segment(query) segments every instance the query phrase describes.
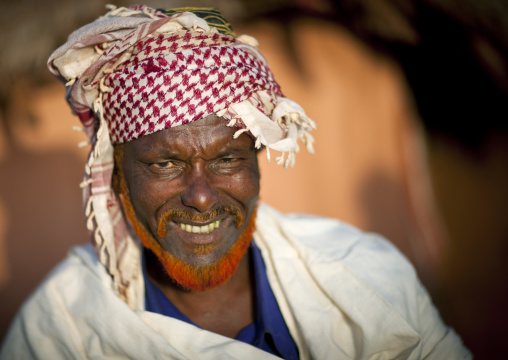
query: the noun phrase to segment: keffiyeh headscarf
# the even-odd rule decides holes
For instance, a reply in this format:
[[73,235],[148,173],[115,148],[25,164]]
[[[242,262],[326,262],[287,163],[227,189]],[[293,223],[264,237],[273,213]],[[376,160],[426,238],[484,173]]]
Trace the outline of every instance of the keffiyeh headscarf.
[[114,8],[96,21],[77,30],[69,36],[68,42],[54,52],[47,63],[51,71],[66,84],[66,97],[74,113],[78,115],[92,146],[85,168],[83,186],[87,227],[93,234],[93,244],[101,262],[112,276],[114,289],[133,308],[143,307],[143,293],[140,266],[140,245],[130,234],[111,184],[113,168],[113,144],[124,143],[161,130],[189,123],[213,114],[224,118],[227,126],[236,126],[235,138],[245,132],[254,138],[256,148],[264,146],[270,161],[270,149],[281,152],[276,163],[292,167],[298,147],[297,140],[301,139],[311,153],[313,140],[309,132],[315,126],[298,104],[284,97],[264,59],[256,49],[257,41],[247,35],[235,37],[229,25],[215,9],[187,9],[162,11],[143,6],[133,6],[128,8]]

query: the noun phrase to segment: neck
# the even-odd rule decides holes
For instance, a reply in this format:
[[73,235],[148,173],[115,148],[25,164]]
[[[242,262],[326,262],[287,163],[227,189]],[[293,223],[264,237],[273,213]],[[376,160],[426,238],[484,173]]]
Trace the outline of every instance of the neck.
[[239,264],[237,270],[226,283],[216,288],[205,291],[193,291],[177,286],[167,275],[154,254],[146,251],[146,264],[148,276],[174,305],[193,322],[202,328],[225,336],[233,338],[246,326],[253,322],[255,311],[254,307],[255,301],[254,276],[251,261],[250,251],[246,252]]
[[183,288],[176,283],[167,275],[163,266],[155,255],[150,251],[145,249],[145,263],[148,277],[157,285],[170,300],[174,297],[186,297],[202,295],[206,298],[222,291],[236,289],[240,287],[247,287],[250,283],[250,277],[251,273],[250,266],[251,260],[249,251],[246,252],[242,258],[235,273],[231,276],[229,280],[219,287],[204,291],[196,291]]

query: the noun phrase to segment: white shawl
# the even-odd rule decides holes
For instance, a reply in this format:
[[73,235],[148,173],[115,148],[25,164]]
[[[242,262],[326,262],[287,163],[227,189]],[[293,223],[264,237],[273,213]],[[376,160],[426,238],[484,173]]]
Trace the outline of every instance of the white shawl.
[[[363,233],[338,221],[302,215],[283,215],[261,203],[258,211],[256,241],[266,264],[268,278],[287,325],[299,349],[301,359],[471,359],[471,355],[463,346],[457,335],[443,324],[427,293],[418,280],[414,270],[407,260],[388,242],[377,236]],[[64,262],[55,269],[25,304],[13,323],[0,354],[0,359],[204,359],[274,359],[275,357],[250,345],[203,330],[181,321],[145,311],[143,304],[135,311],[113,293],[111,278],[90,246],[75,248]]]

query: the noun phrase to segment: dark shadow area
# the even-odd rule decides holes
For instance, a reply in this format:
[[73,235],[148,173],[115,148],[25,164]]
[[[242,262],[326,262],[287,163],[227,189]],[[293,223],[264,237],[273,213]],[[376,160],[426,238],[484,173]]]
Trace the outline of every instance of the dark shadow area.
[[450,250],[445,259],[439,278],[439,291],[435,295],[435,299],[448,323],[454,326],[477,359],[508,359],[508,350],[504,342],[508,333],[505,325],[508,320],[508,264],[506,260],[508,256],[508,222],[506,218],[508,211],[508,136],[499,134],[488,139],[477,156],[472,156],[459,144],[449,139],[434,137],[428,144],[428,158],[438,206],[447,225]]
[[406,232],[408,217],[402,210],[406,207],[404,196],[401,190],[404,186],[382,172],[372,168],[371,174],[366,176],[366,180],[362,187],[360,200],[366,219],[366,230],[375,232],[381,234],[389,240],[415,264],[415,257]]
[[398,248],[414,266],[421,280],[432,294],[435,286],[433,271],[429,268],[430,264],[429,255],[421,238],[407,195],[404,184],[380,170],[373,168],[370,175],[366,177],[359,200],[362,206],[362,211],[365,216],[365,230],[381,234]]
[[0,290],[1,305],[0,310],[0,339],[4,338],[9,325],[21,304],[53,267],[62,260],[73,245],[87,242],[88,238],[82,209],[81,192],[79,185],[83,168],[82,160],[73,154],[57,151],[45,152],[31,152],[14,147],[11,147],[5,160],[0,163],[0,200],[6,211],[8,219],[5,237],[9,270],[9,280]]

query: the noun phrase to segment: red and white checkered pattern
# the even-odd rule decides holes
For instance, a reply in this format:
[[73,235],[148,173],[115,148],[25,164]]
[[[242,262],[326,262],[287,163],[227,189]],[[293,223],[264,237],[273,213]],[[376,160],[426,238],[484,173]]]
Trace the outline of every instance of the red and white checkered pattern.
[[269,69],[259,57],[231,36],[213,33],[181,31],[175,33],[158,35],[137,43],[131,57],[106,76],[104,83],[107,90],[103,95],[104,115],[108,123],[112,143],[123,143],[157,131],[194,121],[227,108],[232,104],[246,100],[259,91],[264,90],[274,98],[282,94]]

